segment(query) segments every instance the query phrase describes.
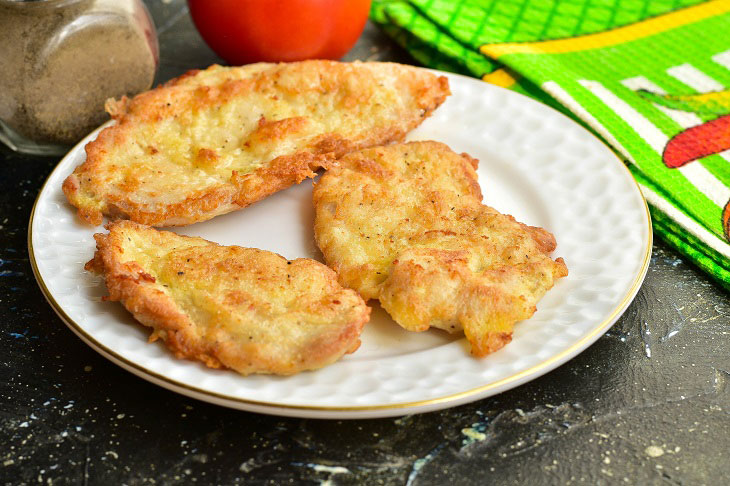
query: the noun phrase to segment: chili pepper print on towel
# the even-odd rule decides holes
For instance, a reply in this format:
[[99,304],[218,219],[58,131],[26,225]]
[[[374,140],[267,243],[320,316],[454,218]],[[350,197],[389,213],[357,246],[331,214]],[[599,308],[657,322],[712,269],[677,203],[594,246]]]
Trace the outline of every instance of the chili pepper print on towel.
[[471,75],[540,100],[581,121],[610,145],[629,167],[649,205],[655,233],[730,290],[730,44],[730,0],[373,0],[372,18],[420,61],[427,65]]
[[[643,98],[666,109],[695,114],[700,119],[710,117],[710,119],[684,129],[670,139],[663,150],[662,159],[667,168],[674,169],[707,156],[718,154],[730,149],[730,90],[726,89],[706,93],[685,95],[663,94],[654,93],[643,89],[639,93]],[[730,200],[725,204],[722,214],[722,224],[726,239],[730,240]]]

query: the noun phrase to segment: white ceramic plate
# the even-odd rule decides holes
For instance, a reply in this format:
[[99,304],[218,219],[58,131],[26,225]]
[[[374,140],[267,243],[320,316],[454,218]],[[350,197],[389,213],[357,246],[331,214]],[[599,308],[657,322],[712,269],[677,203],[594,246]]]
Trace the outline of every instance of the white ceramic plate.
[[[61,161],[40,192],[31,217],[29,232],[30,257],[40,286],[58,315],[90,346],[120,366],[152,382],[188,396],[233,408],[279,415],[324,418],[360,418],[392,416],[436,410],[484,398],[525,383],[559,366],[592,344],[618,319],[637,292],[648,268],[651,246],[651,225],[646,205],[628,170],[608,148],[587,131],[563,115],[524,96],[473,79],[448,74],[453,95],[408,138],[438,140],[480,159],[479,178],[486,203],[528,224],[542,226],[554,233],[559,244],[554,256],[563,256],[571,273],[544,296],[534,317],[516,325],[513,341],[503,349],[481,360],[470,357],[465,340],[435,330],[412,334],[398,327],[377,305],[363,335],[361,349],[324,369],[288,377],[257,376],[243,377],[231,371],[211,370],[197,363],[175,359],[161,344],[147,344],[148,330],[137,324],[120,304],[100,301],[106,292],[102,280],[83,270],[83,264],[92,257],[95,248],[92,234],[103,230],[81,225],[61,192],[62,181],[85,158],[84,145],[98,133],[92,133]],[[314,242],[310,180],[240,211],[176,230],[181,234],[200,236],[224,244],[257,247],[279,253],[290,259],[303,256],[323,260]]]

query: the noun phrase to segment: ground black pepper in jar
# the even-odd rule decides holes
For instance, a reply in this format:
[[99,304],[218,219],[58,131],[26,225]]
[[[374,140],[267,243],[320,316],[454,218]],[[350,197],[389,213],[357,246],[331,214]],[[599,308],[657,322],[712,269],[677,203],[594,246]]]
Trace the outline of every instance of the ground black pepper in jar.
[[0,139],[15,150],[36,153],[57,153],[77,141],[108,118],[103,109],[105,99],[135,94],[151,87],[159,61],[157,41],[154,26],[144,5],[138,0],[0,0],[0,120]]

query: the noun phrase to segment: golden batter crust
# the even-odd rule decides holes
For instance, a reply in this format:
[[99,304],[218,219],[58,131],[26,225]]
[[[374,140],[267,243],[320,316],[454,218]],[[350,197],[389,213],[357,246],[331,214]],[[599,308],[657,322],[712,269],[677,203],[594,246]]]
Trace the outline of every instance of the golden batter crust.
[[121,301],[139,322],[154,329],[149,340],[162,339],[176,357],[199,361],[213,368],[230,368],[242,374],[269,373],[284,375],[320,368],[359,348],[361,330],[369,318],[370,310],[357,293],[338,284],[335,273],[324,265],[309,259],[288,260],[272,252],[233,246],[222,246],[199,238],[187,237],[126,221],[108,224],[109,234],[96,233],[97,252],[86,268],[104,276],[109,293],[108,300]]
[[96,139],[86,145],[86,160],[64,181],[63,190],[83,221],[95,225],[101,224],[103,216],[157,226],[183,225],[205,220],[241,208],[314,175],[317,169],[330,167],[336,159],[353,150],[402,140],[406,133],[420,124],[449,95],[448,80],[417,68],[389,63],[340,63],[332,61],[306,61],[286,64],[257,64],[235,68],[214,66],[202,71],[193,71],[132,99],[110,100],[106,108],[117,123],[101,131]]
[[502,347],[510,341],[514,324],[531,316],[535,311],[537,302],[557,279],[567,275],[567,268],[561,257],[554,261],[548,255],[557,247],[553,235],[541,228],[527,226],[483,204],[475,170],[477,161],[465,154],[456,154],[443,144],[435,142],[413,142],[358,151],[345,156],[338,165],[324,174],[314,188],[315,236],[328,264],[338,273],[341,283],[358,291],[366,299],[377,298],[398,324],[408,330],[422,331],[434,326],[450,332],[464,331],[474,356],[483,356]]

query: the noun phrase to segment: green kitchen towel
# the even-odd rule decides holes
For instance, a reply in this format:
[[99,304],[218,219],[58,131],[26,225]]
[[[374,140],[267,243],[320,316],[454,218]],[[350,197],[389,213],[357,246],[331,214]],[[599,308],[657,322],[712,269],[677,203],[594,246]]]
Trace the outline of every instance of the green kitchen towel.
[[522,93],[554,106],[590,128],[628,162],[629,166],[649,204],[657,234],[730,290],[730,0],[374,0],[370,17],[421,63],[430,67],[473,76]]

